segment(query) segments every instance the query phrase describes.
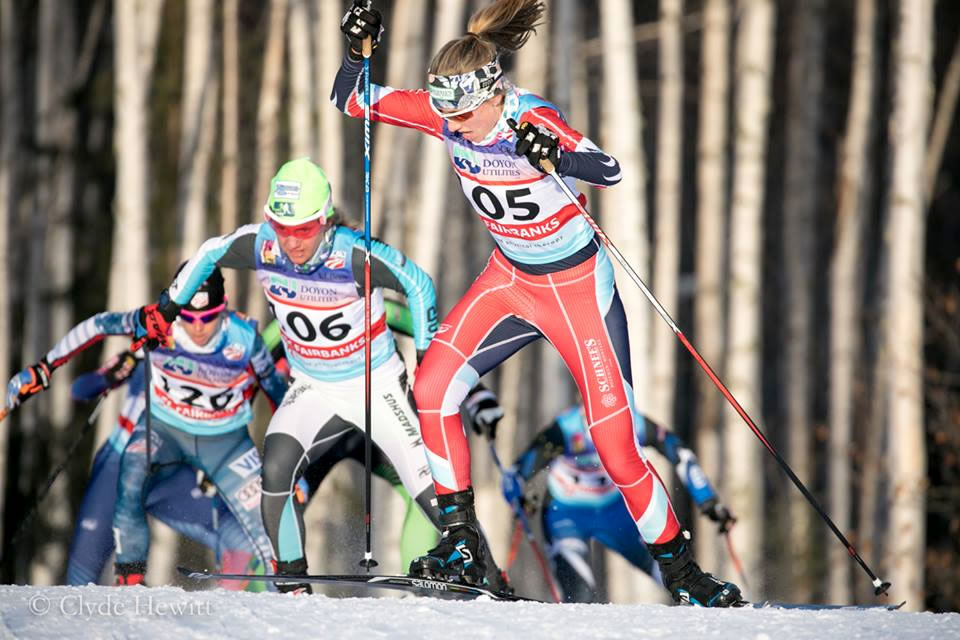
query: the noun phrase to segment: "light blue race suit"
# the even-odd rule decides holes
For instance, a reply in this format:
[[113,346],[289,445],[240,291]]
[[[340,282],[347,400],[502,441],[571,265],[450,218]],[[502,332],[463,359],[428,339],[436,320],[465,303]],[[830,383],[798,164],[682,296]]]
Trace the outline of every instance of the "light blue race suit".
[[[125,395],[118,420],[108,439],[97,451],[78,513],[68,556],[66,581],[70,585],[97,583],[114,548],[112,527],[122,455],[128,441],[144,410],[144,377],[142,361],[125,382]],[[145,497],[145,511],[178,532],[214,550],[218,566],[243,553],[249,555],[250,543],[239,524],[218,496],[211,497],[198,486],[197,470],[188,466],[182,466],[163,482],[153,482]],[[71,387],[74,401],[90,401],[110,391],[110,380],[99,370],[78,376]],[[245,572],[248,567],[237,567]]]
[[[168,290],[171,301],[183,306],[215,267],[254,270],[278,324],[291,375],[290,390],[268,427],[264,445],[263,518],[281,570],[292,571],[305,567],[303,504],[295,498],[295,486],[308,465],[321,459],[343,436],[364,424],[364,242],[362,233],[344,226],[330,225],[313,256],[302,265],[294,264],[282,250],[277,235],[269,223],[247,225],[229,234],[207,240],[181,271]],[[392,464],[407,491],[435,524],[438,518],[430,501],[434,498],[416,410],[408,384],[406,369],[396,350],[394,336],[385,321],[383,287],[404,294],[412,317],[414,343],[418,351],[425,350],[437,327],[436,298],[432,279],[399,251],[375,239],[371,249],[371,310],[372,440]]]
[[[173,325],[171,342],[151,352],[152,380],[150,407],[152,418],[152,469],[146,469],[146,434],[144,428],[135,429],[126,446],[120,468],[120,480],[113,522],[117,564],[145,563],[150,542],[143,497],[154,483],[166,481],[184,464],[203,470],[244,530],[253,553],[265,567],[271,564],[272,554],[260,516],[260,456],[246,429],[252,415],[250,402],[259,382],[274,406],[279,405],[287,388],[257,330],[255,322],[234,311],[225,311],[218,329],[204,346],[195,345],[177,321]],[[75,326],[46,356],[54,367],[108,335],[134,335],[137,310],[128,312],[102,312]]]

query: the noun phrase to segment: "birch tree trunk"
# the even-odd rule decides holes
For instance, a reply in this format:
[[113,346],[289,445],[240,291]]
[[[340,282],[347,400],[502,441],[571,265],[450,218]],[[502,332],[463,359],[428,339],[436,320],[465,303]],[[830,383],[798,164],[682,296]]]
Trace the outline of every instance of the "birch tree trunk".
[[948,136],[956,111],[957,101],[960,96],[960,37],[956,43],[942,83],[942,87],[937,102],[925,163],[925,201],[929,203],[934,194],[934,190]]
[[[406,202],[409,196],[415,158],[421,143],[426,142],[420,132],[393,126],[375,125],[374,151],[372,175],[372,213],[373,227],[384,241],[393,246],[402,247],[405,243]],[[386,60],[387,67],[386,86],[401,88],[422,86],[424,76],[425,38],[421,37],[428,3],[418,0],[396,0],[394,7],[389,44],[390,48]],[[343,115],[335,113],[341,121]]]
[[[14,0],[0,0],[0,87],[2,134],[0,138],[0,255],[8,257],[12,244],[10,240],[11,221],[15,218],[19,194],[20,167],[18,153],[21,146],[22,94],[20,76],[20,28]],[[9,380],[11,375],[10,366],[13,351],[11,326],[12,318],[11,287],[3,287],[0,291],[0,380]],[[0,512],[4,509],[8,471],[8,448],[9,428],[1,428],[0,433]],[[12,283],[10,261],[3,258],[0,262],[0,282]],[[7,537],[0,517],[0,540]]]
[[[280,100],[282,94],[283,72],[288,4],[287,0],[270,0],[269,22],[263,62],[263,68],[259,93],[257,117],[255,183],[253,189],[254,198],[251,204],[252,222],[260,222],[263,217],[263,208],[268,196],[270,180],[279,168],[278,151]],[[265,301],[255,271],[249,274],[248,298],[244,307],[250,316],[264,322],[267,318]]]
[[316,155],[330,182],[334,204],[341,203],[343,198],[344,164],[343,130],[345,117],[328,100],[327,89],[332,83],[343,57],[345,38],[338,28],[343,9],[340,3],[323,0],[317,0],[317,21],[314,40],[316,56],[316,87],[324,89],[317,91],[319,132],[317,142],[319,146]]
[[[116,3],[114,7],[114,30],[116,75],[114,89],[115,130],[114,135],[117,170],[114,211],[114,228],[108,300],[108,309],[126,310],[138,307],[155,297],[149,281],[148,220],[149,205],[148,106],[147,99],[156,51],[163,0],[140,0]],[[149,562],[151,567],[149,579],[152,584],[169,583],[172,568],[175,562],[175,541],[168,536],[152,537]],[[98,442],[102,442],[112,429],[117,416],[120,395],[113,394],[108,399],[98,424]],[[105,348],[107,354],[128,346],[129,339],[107,340]]]
[[[726,219],[729,142],[727,133],[728,121],[730,42],[730,0],[707,0],[704,9],[698,142],[697,181],[698,202],[695,257],[696,291],[694,310],[694,331],[698,348],[705,359],[719,371],[723,371],[725,321],[724,298],[726,280],[724,262],[727,232]],[[725,400],[708,377],[698,371],[696,381],[698,395],[696,436],[697,454],[707,476],[717,481],[721,478],[721,447],[719,427]],[[722,556],[719,541],[710,528],[694,539],[698,556],[705,567],[717,567]]]
[[[437,230],[442,228],[441,217],[447,206],[447,188],[450,182],[450,162],[445,146],[440,144],[424,145],[421,155],[418,199],[420,203],[416,237],[412,255],[415,262],[429,274],[436,274],[439,266],[440,249],[442,238]],[[464,0],[448,0],[444,5],[444,11],[437,15],[432,38],[434,45],[433,50],[437,50],[445,43],[461,34],[464,29],[464,16],[465,4]]]
[[315,147],[314,119],[313,60],[310,41],[311,25],[308,0],[290,0],[288,24],[289,42],[289,64],[290,98],[289,102],[290,116],[290,142],[291,158],[310,157]]
[[[239,90],[239,32],[238,0],[224,0],[222,18],[223,22],[222,101],[221,156],[220,215],[219,234],[225,234],[239,227],[238,206]],[[235,276],[225,279],[225,291],[229,300],[237,300],[238,280]]]
[[885,347],[890,356],[888,408],[890,413],[890,452],[889,463],[891,519],[889,533],[891,599],[907,600],[910,609],[922,610],[924,601],[924,565],[926,506],[925,490],[927,463],[925,441],[923,377],[923,297],[925,231],[924,160],[932,100],[932,81],[933,3],[929,0],[915,0],[899,4],[897,23],[898,38],[894,51],[895,87],[890,129],[893,158],[888,229],[885,235],[889,253],[887,278],[889,283]]
[[[163,0],[141,0],[117,3],[114,9],[115,72],[114,91],[114,138],[117,172],[114,199],[114,223],[107,309],[128,310],[145,304],[154,297],[148,281],[148,235],[147,214],[149,210],[148,176],[149,172],[147,114],[147,94],[152,75],[156,43]],[[97,426],[97,443],[104,441],[113,428],[119,409],[120,395],[113,394],[106,399]],[[104,352],[108,354],[126,347],[130,342],[121,337],[105,341]]]
[[[788,436],[788,461],[799,478],[811,484],[813,479],[812,432],[813,375],[814,287],[816,252],[816,217],[821,200],[818,163],[823,83],[823,0],[808,0],[795,6],[790,35],[788,72],[784,217],[782,228],[785,278],[784,305],[785,335],[782,366],[784,371],[786,422]],[[789,497],[789,568],[792,601],[808,602],[812,596],[814,578],[810,573],[813,510],[805,499],[784,476],[780,482]]]
[[[655,197],[655,221],[653,255],[653,287],[660,302],[673,314],[677,310],[680,260],[680,231],[683,151],[682,143],[684,106],[683,101],[683,0],[660,0],[659,41],[659,94]],[[665,323],[657,322],[651,326],[652,366],[650,381],[650,414],[661,424],[673,429],[676,380],[676,336]],[[674,474],[670,464],[657,455],[658,473],[672,496]]]
[[[71,328],[73,311],[70,297],[73,268],[73,222],[72,217],[75,181],[74,153],[76,144],[76,112],[70,98],[77,48],[75,16],[72,8],[51,0],[44,0],[39,8],[36,140],[41,151],[34,182],[45,186],[37,202],[47,213],[48,224],[44,252],[44,286],[46,331],[41,331],[47,343],[64,334]],[[43,531],[42,542],[32,558],[31,584],[54,584],[59,578],[66,560],[72,517],[68,483],[60,482],[53,484],[35,525]],[[49,421],[50,432],[44,435],[48,460],[63,460],[66,454],[67,443],[76,436],[69,433],[73,407],[68,385],[55,385],[48,391]],[[60,375],[69,380],[72,376],[72,366],[68,362]]]
[[[734,166],[731,219],[730,290],[727,382],[731,392],[751,415],[759,416],[761,407],[762,217],[773,50],[774,7],[770,0],[740,0],[738,6],[739,24],[736,42],[736,64]],[[730,506],[740,520],[729,536],[739,552],[754,595],[764,593],[762,558],[764,518],[762,449],[751,432],[736,413],[729,411],[725,412],[724,439],[726,462],[724,467],[725,489]]]
[[[647,172],[643,149],[643,125],[632,32],[634,21],[630,2],[626,0],[607,0],[600,7],[600,30],[603,43],[603,89],[601,100],[603,107],[601,136],[603,149],[619,161],[624,179],[617,187],[601,191],[604,229],[642,279],[650,277],[646,197]],[[647,362],[649,355],[650,310],[641,293],[617,266],[620,293],[629,319],[630,352],[634,395],[637,408],[647,406]],[[634,602],[637,591],[648,587],[649,580],[631,568],[618,554],[607,554],[608,576],[619,576],[608,584],[610,599],[614,602]]]
[[[876,0],[857,0],[854,33],[851,94],[841,158],[838,191],[839,198],[836,227],[836,243],[830,277],[830,333],[831,337],[829,419],[829,511],[839,529],[846,534],[850,532],[853,511],[851,462],[852,454],[856,371],[862,338],[860,334],[861,316],[860,309],[863,257],[862,247],[866,222],[865,185],[870,134],[872,129],[874,92]],[[839,604],[852,602],[851,581],[852,564],[843,546],[835,543],[830,533],[825,531],[829,552],[829,574],[828,601]]]
[[183,100],[181,108],[181,130],[178,185],[178,211],[182,226],[180,260],[186,260],[193,256],[201,244],[208,236],[206,220],[209,165],[213,150],[217,109],[218,83],[213,54],[213,27],[214,3],[210,0],[192,0],[186,4],[186,28],[183,82]]

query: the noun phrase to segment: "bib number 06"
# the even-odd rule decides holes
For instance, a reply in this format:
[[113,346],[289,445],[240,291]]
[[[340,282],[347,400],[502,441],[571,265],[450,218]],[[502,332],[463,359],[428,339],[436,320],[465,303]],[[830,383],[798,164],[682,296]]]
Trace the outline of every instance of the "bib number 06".
[[[339,341],[343,339],[349,334],[351,327],[347,322],[337,322],[344,318],[344,314],[340,312],[326,317],[315,327],[307,315],[299,311],[292,311],[286,315],[285,324],[298,339],[304,342],[314,342],[319,335],[331,341]],[[278,317],[275,307],[271,304],[271,309],[275,317]]]

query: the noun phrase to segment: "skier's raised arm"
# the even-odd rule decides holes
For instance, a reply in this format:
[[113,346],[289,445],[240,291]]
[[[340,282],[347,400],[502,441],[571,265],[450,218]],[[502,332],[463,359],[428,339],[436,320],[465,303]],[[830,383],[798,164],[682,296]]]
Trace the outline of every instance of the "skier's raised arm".
[[[359,51],[364,38],[371,37],[375,51],[382,31],[380,12],[368,6],[368,2],[355,2],[341,22],[341,29],[347,36],[350,44],[335,78],[330,100],[339,110],[352,117],[362,117],[364,112],[361,81],[362,57]],[[405,90],[382,86],[371,83],[371,118],[375,121],[418,130],[438,138],[442,138],[443,120],[430,106],[429,92],[422,90]]]
[[48,388],[53,371],[68,361],[74,356],[110,335],[134,335],[137,329],[137,310],[127,312],[102,312],[88,318],[71,329],[40,361],[27,367],[13,376],[8,383],[6,404],[9,409],[13,409],[26,400]]

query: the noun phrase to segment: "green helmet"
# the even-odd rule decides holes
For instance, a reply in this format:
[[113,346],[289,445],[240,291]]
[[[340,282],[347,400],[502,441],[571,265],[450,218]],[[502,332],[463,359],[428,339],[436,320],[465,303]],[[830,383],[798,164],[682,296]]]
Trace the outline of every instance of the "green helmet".
[[268,217],[283,225],[292,226],[319,219],[327,221],[334,213],[331,187],[323,170],[308,158],[299,158],[283,164],[271,181],[269,194],[264,210]]

